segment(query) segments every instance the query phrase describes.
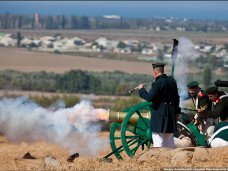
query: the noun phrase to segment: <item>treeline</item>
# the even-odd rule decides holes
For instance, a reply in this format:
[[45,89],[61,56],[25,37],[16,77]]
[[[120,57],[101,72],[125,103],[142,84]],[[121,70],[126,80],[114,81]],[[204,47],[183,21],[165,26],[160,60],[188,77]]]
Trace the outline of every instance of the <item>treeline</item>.
[[30,73],[26,73],[15,71],[6,71],[0,71],[0,89],[11,90],[27,90],[34,91],[51,92],[74,93],[84,93],[89,94],[91,93],[99,95],[128,95],[128,90],[134,87],[140,83],[144,83],[148,82],[152,80],[151,76],[146,75],[134,74],[129,74],[117,71],[113,72],[104,72],[100,73],[92,72],[77,70],[72,70],[63,74],[50,73],[44,72]]
[[30,99],[40,106],[49,108],[51,110],[55,110],[62,107],[71,107],[78,103],[79,103],[80,99],[79,97],[71,95],[65,95],[63,96],[55,95],[53,96],[29,96],[29,100]]
[[[72,107],[76,104],[80,102],[80,98],[78,96],[72,95],[60,95],[46,96],[42,95],[42,96],[35,95],[33,96],[29,96],[29,100],[30,99],[37,104],[43,107],[48,108],[51,110],[56,110],[59,108],[67,107]],[[103,98],[99,98],[95,100],[93,100],[93,106],[96,108],[104,108],[109,109],[113,111],[122,111],[129,108],[142,102],[143,100],[137,96],[132,95],[134,96],[129,96],[129,98],[122,99],[120,98],[115,99]],[[100,105],[101,103],[102,105],[102,106]]]
[[93,29],[114,28],[126,28],[130,27],[126,24],[124,19],[122,18],[119,20],[107,20],[107,21],[102,19],[102,17],[95,17],[95,18],[84,16],[79,16],[73,15],[69,16],[61,15],[54,16],[46,15],[18,15],[6,13],[7,14],[1,14],[0,17],[0,29]]
[[163,31],[170,30],[195,31],[210,32],[208,31],[222,32],[226,32],[228,27],[228,21],[203,20],[188,20],[169,18],[160,18],[156,17],[149,19],[126,18],[122,17],[118,18],[111,18],[97,17],[79,16],[73,15],[69,16],[63,15],[57,15],[53,16],[49,15],[41,15],[37,14],[33,15],[20,15],[5,13],[7,14],[0,14],[0,29],[137,29],[160,30],[165,30]]

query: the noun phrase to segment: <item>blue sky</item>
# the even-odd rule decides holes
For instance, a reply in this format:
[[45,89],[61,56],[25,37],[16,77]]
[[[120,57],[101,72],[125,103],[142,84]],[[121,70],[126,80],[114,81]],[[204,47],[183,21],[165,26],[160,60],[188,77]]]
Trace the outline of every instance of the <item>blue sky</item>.
[[48,15],[86,15],[90,16],[113,15],[120,15],[125,17],[148,18],[155,16],[162,17],[192,18],[193,19],[209,19],[224,20],[228,20],[228,1],[37,1],[0,1],[0,13],[5,13],[7,12],[17,14],[29,14],[38,13]]

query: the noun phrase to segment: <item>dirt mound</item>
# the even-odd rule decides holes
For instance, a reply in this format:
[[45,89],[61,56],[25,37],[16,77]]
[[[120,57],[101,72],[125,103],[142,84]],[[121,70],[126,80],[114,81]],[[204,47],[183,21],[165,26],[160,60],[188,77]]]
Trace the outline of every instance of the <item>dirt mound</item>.
[[[112,150],[109,148],[105,149],[98,156],[92,157],[75,154],[71,155],[68,152],[57,145],[40,141],[29,144],[25,143],[13,144],[7,141],[4,137],[0,136],[0,170],[73,170],[159,170],[162,168],[181,168],[191,170],[197,168],[205,168],[212,169],[217,168],[220,170],[227,170],[228,166],[228,147],[218,148],[205,148],[195,147],[173,149],[165,148],[153,148],[149,150],[141,152],[138,157],[131,158],[127,157],[123,160],[118,160],[113,156],[112,160],[105,161],[101,159]],[[72,156],[77,156],[72,162],[68,162],[67,159]],[[107,137],[108,140],[108,133],[103,133],[99,136]]]
[[145,162],[151,159],[151,162],[156,162],[161,167],[214,167],[228,167],[228,147],[213,148],[193,147],[190,147],[186,148],[179,148],[175,149],[161,148],[155,148],[151,149],[145,153],[141,154],[138,158],[139,161]]

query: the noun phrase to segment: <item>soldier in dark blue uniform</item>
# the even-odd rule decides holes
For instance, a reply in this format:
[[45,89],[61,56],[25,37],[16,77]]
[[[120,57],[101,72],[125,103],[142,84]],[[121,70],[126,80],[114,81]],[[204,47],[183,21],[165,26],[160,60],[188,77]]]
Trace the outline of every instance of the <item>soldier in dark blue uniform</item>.
[[177,132],[177,122],[176,118],[180,112],[179,103],[179,98],[177,86],[175,79],[171,77],[164,74],[164,64],[160,63],[155,63],[157,64],[152,64],[153,68],[153,73],[154,79],[151,89],[148,93],[144,88],[143,83],[138,86],[139,90],[139,94],[141,98],[145,99],[147,101],[152,102],[152,107],[151,105],[152,110],[150,123],[151,129],[153,142],[155,147],[168,147],[173,148],[175,147],[174,142],[173,133]]

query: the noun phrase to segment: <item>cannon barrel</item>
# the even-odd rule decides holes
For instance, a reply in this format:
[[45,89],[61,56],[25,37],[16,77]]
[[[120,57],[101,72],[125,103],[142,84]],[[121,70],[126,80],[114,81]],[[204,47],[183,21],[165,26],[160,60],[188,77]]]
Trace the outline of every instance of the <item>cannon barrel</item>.
[[[128,112],[121,112],[109,111],[109,119],[110,121],[115,122],[122,123],[124,119]],[[139,118],[139,115],[138,114],[134,114],[130,119],[129,122],[132,123],[136,124]],[[143,118],[148,118],[149,120],[150,116],[150,112],[146,112],[148,113],[141,113],[141,114]]]
[[218,87],[228,87],[228,81],[224,81],[218,80],[213,83]]

